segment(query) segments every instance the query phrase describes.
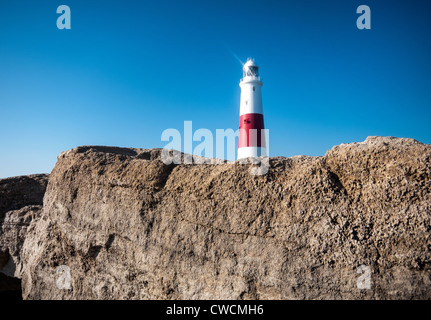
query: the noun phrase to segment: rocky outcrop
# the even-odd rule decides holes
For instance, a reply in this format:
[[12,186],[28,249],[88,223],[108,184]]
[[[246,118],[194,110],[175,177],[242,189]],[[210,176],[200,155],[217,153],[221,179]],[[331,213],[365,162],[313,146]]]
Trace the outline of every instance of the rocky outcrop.
[[40,215],[43,202],[43,198],[48,181],[48,175],[42,174],[36,175],[14,177],[0,180],[0,292],[5,291],[21,291],[21,286],[20,281],[22,268],[21,251],[22,246],[27,233],[27,229],[31,222]]
[[370,137],[362,143],[343,144],[333,148],[323,157],[270,158],[268,174],[251,175],[251,164],[236,164],[166,165],[160,161],[160,149],[136,149],[92,146],[74,148],[61,154],[50,176],[41,211],[41,202],[48,176],[19,177],[0,180],[0,209],[1,225],[0,244],[2,277],[6,271],[8,279],[22,277],[23,298],[29,299],[431,299],[430,155],[431,147],[410,139]]
[[104,147],[79,147],[61,154],[50,177],[41,217],[28,228],[21,256],[24,262],[23,295],[25,299],[411,299],[431,299],[430,157],[431,147],[410,139],[370,137],[362,143],[344,144],[333,148],[323,157],[270,158],[270,170],[264,175],[250,175],[250,164],[188,165],[166,165],[160,161],[160,150],[131,149]]

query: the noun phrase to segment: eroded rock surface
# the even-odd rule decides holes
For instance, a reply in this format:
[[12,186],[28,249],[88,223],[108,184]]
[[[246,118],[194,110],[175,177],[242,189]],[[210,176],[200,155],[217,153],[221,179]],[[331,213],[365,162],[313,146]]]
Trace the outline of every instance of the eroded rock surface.
[[160,150],[133,149],[105,147],[79,147],[61,154],[50,177],[40,218],[29,226],[21,254],[23,262],[23,296],[27,299],[408,299],[431,299],[430,155],[431,147],[410,139],[370,137],[362,143],[345,144],[331,148],[324,157],[271,158],[268,174],[259,176],[249,174],[250,165],[239,164],[203,165],[165,165],[160,160]]
[[21,249],[27,233],[27,229],[31,222],[39,216],[42,208],[43,198],[48,181],[49,175],[43,174],[35,175],[14,177],[0,180],[0,291],[21,291],[20,280],[23,267],[21,257]]

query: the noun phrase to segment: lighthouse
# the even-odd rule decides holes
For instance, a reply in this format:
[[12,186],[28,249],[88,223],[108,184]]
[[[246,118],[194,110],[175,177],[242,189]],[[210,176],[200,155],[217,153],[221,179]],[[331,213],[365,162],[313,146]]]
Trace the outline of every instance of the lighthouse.
[[265,144],[262,98],[261,88],[263,84],[259,75],[259,68],[253,58],[248,58],[246,63],[243,66],[243,77],[240,81],[241,94],[240,103],[240,118],[239,131],[238,154],[237,159],[241,159],[251,157],[267,156]]

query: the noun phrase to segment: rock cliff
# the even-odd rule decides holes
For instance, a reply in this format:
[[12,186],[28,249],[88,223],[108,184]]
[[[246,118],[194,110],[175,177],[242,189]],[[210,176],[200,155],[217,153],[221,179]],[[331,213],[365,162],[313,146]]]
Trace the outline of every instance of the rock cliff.
[[26,230],[25,240],[19,254],[22,265],[22,293],[24,299],[431,299],[430,159],[431,147],[411,139],[370,137],[364,142],[339,145],[328,151],[324,157],[297,156],[290,158],[275,157],[270,159],[268,173],[264,175],[250,175],[250,164],[178,164],[166,165],[160,161],[160,149],[135,149],[91,146],[79,147],[61,154],[49,178],[42,211]]
[[20,279],[23,266],[21,259],[21,251],[28,227],[33,220],[39,216],[42,208],[43,198],[48,180],[48,175],[41,174],[35,175],[15,177],[0,180],[0,292],[21,292],[21,284]]

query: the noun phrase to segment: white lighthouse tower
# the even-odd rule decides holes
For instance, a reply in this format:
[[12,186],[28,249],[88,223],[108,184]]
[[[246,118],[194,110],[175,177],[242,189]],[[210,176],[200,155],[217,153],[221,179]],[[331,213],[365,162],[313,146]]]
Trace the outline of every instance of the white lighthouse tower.
[[261,89],[263,84],[259,75],[259,67],[255,64],[254,59],[249,58],[243,67],[243,77],[240,81],[241,92],[240,107],[240,115],[238,153],[238,159],[253,157],[267,156],[265,143],[262,98]]

